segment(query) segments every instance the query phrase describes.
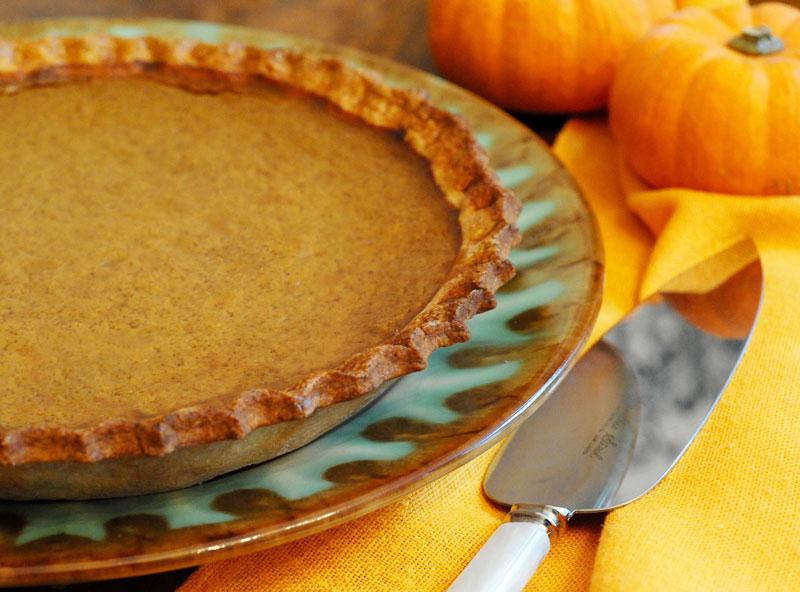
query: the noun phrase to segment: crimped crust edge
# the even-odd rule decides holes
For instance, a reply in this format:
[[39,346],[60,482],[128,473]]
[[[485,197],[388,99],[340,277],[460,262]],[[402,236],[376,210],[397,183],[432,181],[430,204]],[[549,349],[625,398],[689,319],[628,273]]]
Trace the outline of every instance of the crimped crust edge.
[[0,88],[46,83],[82,72],[92,76],[143,75],[155,67],[182,77],[193,69],[212,71],[232,86],[253,75],[296,88],[320,97],[372,125],[401,132],[409,146],[430,162],[434,179],[448,201],[459,210],[462,245],[448,278],[421,312],[407,326],[388,341],[358,353],[336,367],[316,372],[288,389],[251,389],[220,403],[192,406],[143,420],[115,419],[79,429],[47,424],[0,431],[0,466],[47,462],[94,462],[115,458],[165,455],[179,448],[241,438],[259,427],[309,416],[316,409],[368,393],[386,381],[424,368],[432,350],[469,339],[466,321],[477,313],[495,307],[494,292],[515,274],[507,255],[519,237],[514,223],[519,212],[519,203],[500,183],[488,167],[485,154],[461,119],[432,105],[422,93],[392,88],[383,84],[376,75],[346,66],[340,59],[281,49],[264,50],[235,43],[215,45],[189,40],[172,41],[150,37],[133,39],[96,36],[91,37],[0,41]]

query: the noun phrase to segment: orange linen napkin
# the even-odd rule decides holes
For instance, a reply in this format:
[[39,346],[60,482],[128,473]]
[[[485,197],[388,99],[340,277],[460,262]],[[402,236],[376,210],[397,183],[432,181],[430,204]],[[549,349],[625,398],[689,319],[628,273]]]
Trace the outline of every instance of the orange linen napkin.
[[[800,319],[795,302],[800,289],[800,197],[740,197],[677,189],[654,190],[641,185],[618,160],[611,135],[604,122],[571,121],[558,139],[557,150],[580,180],[593,205],[597,204],[590,167],[617,171],[622,195],[657,238],[642,278],[640,293],[642,301],[663,290],[696,295],[714,290],[716,308],[736,311],[739,304],[718,299],[735,294],[746,295],[742,290],[720,288],[732,276],[743,286],[753,285],[752,262],[758,256],[763,269],[764,289],[758,323],[742,363],[701,435],[669,476],[650,495],[608,516],[597,552],[591,583],[592,590],[800,590],[800,495]],[[713,307],[705,305],[711,324],[720,326]],[[604,234],[605,245],[618,239]]]
[[[643,299],[663,289],[693,293],[711,291],[758,256],[763,270],[764,286],[759,318],[745,357],[708,423],[683,460],[657,489],[640,501],[609,515],[599,546],[591,586],[597,590],[800,590],[800,377],[800,316],[796,307],[800,286],[800,196],[740,197],[678,189],[649,190],[622,168],[620,174],[630,208],[636,211],[658,238],[641,284]],[[589,134],[611,136],[603,124],[572,122],[561,139],[568,144]]]
[[[770,590],[793,589],[800,585],[800,542],[796,536],[800,522],[800,315],[794,310],[794,296],[800,292],[800,198],[738,198],[680,190],[649,191],[618,166],[613,140],[603,122],[570,121],[556,142],[555,150],[578,180],[596,213],[606,251],[607,268],[603,307],[592,339],[599,337],[640,301],[662,288],[698,294],[716,288],[752,261],[757,248],[764,268],[765,290],[758,326],[742,365],[700,437],[670,476],[645,498],[609,516],[601,537],[599,519],[573,522],[569,531],[559,539],[527,590]],[[389,507],[324,533],[248,556],[199,568],[183,588],[184,592],[212,590],[361,591],[443,590],[503,519],[504,513],[490,505],[480,493],[480,482],[494,450]],[[631,209],[635,210],[658,237],[653,248],[653,239]],[[724,298],[730,290],[715,291]]]

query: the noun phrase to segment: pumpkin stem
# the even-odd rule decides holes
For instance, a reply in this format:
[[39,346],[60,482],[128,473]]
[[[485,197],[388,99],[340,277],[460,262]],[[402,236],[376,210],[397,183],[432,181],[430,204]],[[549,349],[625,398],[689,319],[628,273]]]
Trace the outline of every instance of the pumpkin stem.
[[784,50],[784,45],[780,38],[776,37],[772,32],[768,26],[761,25],[744,28],[741,34],[730,40],[728,46],[746,55],[759,56],[765,56]]

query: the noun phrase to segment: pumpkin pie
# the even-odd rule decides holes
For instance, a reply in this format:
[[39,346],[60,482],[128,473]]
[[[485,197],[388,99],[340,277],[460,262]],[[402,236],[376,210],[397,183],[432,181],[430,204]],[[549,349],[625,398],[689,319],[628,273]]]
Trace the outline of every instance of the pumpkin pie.
[[113,497],[183,487],[299,447],[362,408],[392,379],[423,368],[431,350],[467,339],[466,319],[494,305],[494,291],[514,274],[507,257],[516,236],[517,201],[499,186],[468,129],[459,119],[431,105],[422,94],[389,88],[377,78],[332,59],[297,52],[184,41],[95,37],[0,42],[0,394],[0,497],[10,499]]

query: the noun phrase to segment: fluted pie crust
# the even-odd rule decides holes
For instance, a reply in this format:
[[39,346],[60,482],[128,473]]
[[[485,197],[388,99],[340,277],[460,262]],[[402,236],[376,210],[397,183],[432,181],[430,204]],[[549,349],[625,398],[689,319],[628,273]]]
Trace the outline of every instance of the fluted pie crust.
[[[208,88],[246,92],[253,81],[268,81],[320,98],[369,125],[398,133],[412,150],[428,162],[437,187],[458,213],[461,242],[454,264],[431,300],[401,329],[383,343],[364,349],[336,366],[310,374],[286,388],[255,388],[151,417],[112,419],[78,427],[44,424],[0,429],[0,497],[19,499],[104,497],[178,488],[286,451],[310,440],[368,402],[368,395],[392,379],[424,368],[431,351],[469,338],[465,323],[471,316],[495,306],[494,292],[514,275],[507,256],[518,235],[514,224],[520,207],[516,199],[499,185],[468,128],[460,119],[434,106],[420,93],[390,88],[373,75],[346,66],[339,60],[286,50],[263,50],[236,44],[212,45],[189,40],[173,41],[151,38],[131,39],[90,36],[86,38],[0,41],[0,92],[17,93],[21,88],[80,80],[122,78],[151,79],[195,90]],[[137,476],[144,470],[158,472],[158,479],[143,480]],[[245,450],[247,440],[260,441]],[[22,400],[11,403],[22,406],[31,404]],[[82,394],[76,393],[76,404],[81,404]]]

